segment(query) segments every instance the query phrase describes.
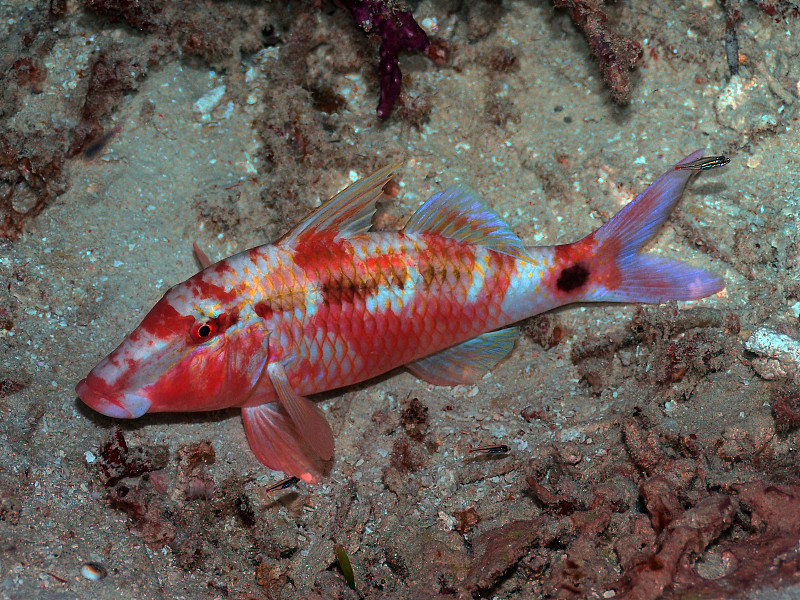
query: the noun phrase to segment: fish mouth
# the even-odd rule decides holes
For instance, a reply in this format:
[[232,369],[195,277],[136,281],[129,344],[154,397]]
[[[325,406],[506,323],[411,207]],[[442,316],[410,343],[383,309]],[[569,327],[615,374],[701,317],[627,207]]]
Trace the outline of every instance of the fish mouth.
[[149,410],[151,403],[147,397],[137,393],[128,393],[115,391],[105,380],[95,374],[91,373],[78,383],[75,389],[77,395],[87,406],[106,416],[114,418],[136,418],[143,415]]

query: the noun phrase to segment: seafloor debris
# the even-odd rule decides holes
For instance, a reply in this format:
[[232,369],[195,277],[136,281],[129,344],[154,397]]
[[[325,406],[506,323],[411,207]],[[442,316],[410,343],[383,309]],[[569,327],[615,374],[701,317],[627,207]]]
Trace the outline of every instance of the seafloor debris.
[[335,544],[334,550],[340,569],[342,572],[349,587],[354,590],[356,589],[354,572],[350,560],[344,547],[342,544]]
[[[545,513],[536,520],[517,522],[488,531],[475,541],[476,559],[462,585],[474,595],[494,591],[514,569],[521,575],[548,572],[541,582],[541,594],[562,598],[609,597],[642,600],[656,600],[666,593],[721,597],[750,588],[797,578],[798,555],[794,550],[800,535],[800,524],[787,522],[796,511],[800,488],[794,484],[773,484],[763,480],[712,487],[708,470],[710,457],[697,455],[702,449],[676,445],[677,452],[662,448],[661,433],[631,420],[624,425],[624,440],[632,465],[615,462],[613,481],[599,473],[587,476],[565,464],[556,450],[534,462],[532,474],[527,480],[532,496],[540,502]],[[609,527],[613,526],[613,550],[607,547]]]
[[658,333],[656,326],[663,321],[659,326],[673,335],[695,328],[723,328],[732,332],[738,332],[738,320],[734,314],[708,307],[700,307],[678,311],[668,311],[662,308],[654,310],[640,307],[631,322],[618,330],[596,337],[592,337],[574,345],[571,355],[572,362],[576,364],[588,358],[596,356],[608,356],[620,348],[629,347],[653,339]]
[[789,386],[780,389],[776,394],[771,405],[775,426],[776,432],[780,434],[786,434],[791,432],[800,427],[800,388],[793,386]]
[[381,37],[380,56],[378,71],[380,78],[380,99],[376,111],[379,118],[384,119],[390,115],[395,102],[399,96],[402,82],[402,75],[399,65],[399,52],[403,50],[413,50],[426,51],[430,43],[424,31],[416,22],[409,11],[398,9],[393,3],[382,0],[344,0],[344,4],[348,6],[358,24],[367,33],[375,33]]
[[138,487],[133,488],[121,483],[113,488],[108,497],[109,504],[114,507],[127,513],[131,519],[131,527],[140,533],[141,538],[151,549],[158,550],[171,543],[175,540],[177,532],[174,524],[168,519],[165,510],[157,503],[152,501],[152,497],[149,492]]
[[471,566],[464,582],[464,586],[473,596],[489,589],[508,572],[535,546],[545,546],[557,538],[555,532],[547,526],[547,518],[542,516],[532,520],[518,520],[501,527],[487,531],[476,541],[476,546],[483,549],[479,559]]
[[476,526],[481,521],[481,517],[474,507],[463,510],[455,511],[452,516],[457,520],[455,530],[461,533],[466,533]]
[[400,415],[400,423],[409,437],[418,442],[422,442],[427,431],[428,423],[428,413],[429,409],[417,398],[412,398]]
[[85,147],[103,134],[101,121],[114,110],[125,93],[135,90],[148,70],[134,58],[121,53],[117,55],[101,53],[92,64],[80,122],[75,128],[73,141],[68,156],[73,156],[83,151]]
[[[225,57],[254,52],[263,44],[260,32],[269,30],[277,16],[273,12],[237,3],[192,3],[180,6],[155,0],[132,1],[120,0],[83,0],[68,10],[65,1],[56,0],[39,4],[12,23],[5,40],[6,53],[0,68],[0,226],[0,238],[18,239],[24,229],[25,223],[39,214],[49,202],[68,188],[68,178],[63,168],[65,159],[74,157],[89,149],[87,158],[91,159],[92,145],[103,138],[107,119],[116,109],[124,95],[136,89],[151,67],[176,58],[176,45],[216,66]],[[61,98],[65,101],[48,116],[49,127],[27,124],[18,115],[27,104],[30,94],[60,95],[61,83],[47,74],[54,48],[59,48],[75,23],[77,39],[86,35],[81,30],[86,12],[96,13],[103,20],[120,21],[148,35],[133,45],[120,41],[117,35],[107,37],[91,60],[89,68],[78,69],[79,88]],[[55,17],[61,20],[60,27],[52,27]]]
[[[124,481],[118,480],[108,493],[107,500],[110,506],[126,513],[130,518],[129,526],[148,547],[157,550],[169,545],[179,567],[185,569],[193,569],[217,559],[225,561],[226,551],[208,550],[239,544],[246,538],[254,546],[253,553],[265,556],[290,556],[296,549],[293,541],[280,535],[276,538],[263,532],[263,517],[257,497],[244,488],[249,479],[233,476],[219,483],[214,480],[211,466],[215,459],[215,452],[211,441],[204,440],[182,446],[176,453],[177,460],[161,465],[161,470],[141,473],[139,477],[130,473]],[[122,451],[124,440],[112,435],[107,453],[113,464],[123,463],[131,450]],[[235,519],[240,525],[225,532],[217,526],[221,519]],[[97,468],[98,479],[106,481],[101,468]]]
[[111,432],[110,439],[100,448],[98,460],[91,465],[97,472],[102,483],[107,486],[113,486],[124,477],[135,477],[144,473],[161,469],[166,465],[168,458],[168,449],[164,446],[149,446],[129,447],[121,429],[117,427]]
[[680,438],[635,418],[623,423],[623,441],[629,455],[587,470],[573,462],[572,450],[553,446],[531,462],[527,493],[538,502],[543,513],[534,520],[518,521],[486,531],[474,540],[475,558],[461,586],[473,595],[503,594],[510,582],[537,579],[536,594],[560,598],[614,597],[629,600],[656,600],[663,597],[728,597],[750,589],[791,583],[800,579],[800,555],[797,551],[800,529],[796,517],[800,495],[795,475],[771,474],[769,469],[754,478],[744,454],[730,464],[723,480],[714,469],[719,460],[711,447],[704,447],[689,436]]
[[83,0],[83,5],[88,9],[98,14],[103,14],[112,22],[124,21],[130,26],[140,31],[147,32],[158,28],[161,24],[162,3],[156,0]]
[[26,221],[38,215],[49,201],[67,189],[66,179],[62,173],[64,158],[63,152],[64,138],[57,132],[33,132],[25,133],[8,128],[0,131],[0,238],[17,239],[22,233]]
[[[738,74],[731,77],[715,100],[715,109],[719,123],[740,133],[750,136],[758,133],[774,131],[782,120],[781,113],[784,105],[793,101],[790,93],[780,91],[777,82],[773,80],[771,86],[769,77],[758,74],[751,77],[742,74]],[[777,90],[781,96],[776,95]]]
[[[720,597],[779,582],[783,585],[798,579],[800,558],[793,550],[800,539],[800,523],[790,515],[796,515],[800,498],[800,486],[775,484],[762,480],[724,485],[719,491],[712,491],[707,480],[707,458],[674,457],[665,452],[653,431],[646,432],[633,420],[625,425],[625,443],[634,462],[647,475],[640,485],[640,491],[651,522],[631,522],[631,534],[621,536],[614,544],[624,575],[615,586],[618,598],[645,600],[658,598],[668,589],[677,595],[690,592],[699,597]],[[699,561],[690,559],[699,556],[705,558]],[[719,565],[711,567],[717,557]]]
[[648,360],[638,360],[621,369],[626,373],[644,368],[644,372],[636,375],[655,384],[672,384],[680,382],[687,390],[706,373],[722,370],[731,363],[738,344],[732,334],[738,333],[740,326],[738,317],[733,313],[707,307],[679,310],[673,305],[656,309],[640,307],[630,322],[617,330],[574,344],[570,357],[594,392],[599,393],[621,377],[616,356],[626,348],[638,346],[650,350]]
[[767,327],[758,327],[745,342],[746,349],[758,355],[752,362],[753,369],[763,378],[769,380],[787,378],[794,378],[795,383],[800,383],[800,341],[787,335]]
[[29,383],[30,377],[26,376],[24,378],[18,378],[5,372],[0,372],[0,399],[4,398],[10,395],[25,389]]
[[741,20],[742,16],[741,8],[738,2],[725,0],[722,4],[725,10],[726,17],[725,32],[726,30],[725,42],[727,62],[730,76],[734,76],[738,74],[739,70],[739,45],[737,27],[737,23]]
[[530,318],[525,321],[522,329],[523,333],[535,343],[546,349],[549,349],[559,344],[565,336],[565,329],[561,323],[560,317],[557,314],[545,313]]
[[210,440],[203,440],[181,447],[178,452],[179,468],[175,484],[175,492],[188,501],[196,499],[209,499],[213,495],[216,485],[213,479],[205,474],[204,469],[205,464],[213,464],[216,458],[215,450]]
[[192,107],[192,111],[196,120],[207,124],[211,119],[211,114],[223,98],[226,92],[226,85],[220,85],[215,87],[197,100]]
[[424,455],[419,447],[410,445],[409,438],[405,435],[401,434],[393,444],[390,456],[390,465],[401,473],[409,473],[420,469],[426,462]]
[[583,32],[589,44],[592,54],[598,58],[602,74],[610,87],[612,96],[618,104],[629,104],[631,97],[631,83],[627,72],[635,68],[641,55],[641,49],[639,44],[611,30],[607,23],[608,19],[603,9],[605,0],[554,0],[554,6],[568,8],[573,21]]
[[775,23],[780,23],[781,19],[796,18],[800,17],[800,7],[795,1],[789,0],[760,0],[755,2],[756,6],[769,16],[775,18]]

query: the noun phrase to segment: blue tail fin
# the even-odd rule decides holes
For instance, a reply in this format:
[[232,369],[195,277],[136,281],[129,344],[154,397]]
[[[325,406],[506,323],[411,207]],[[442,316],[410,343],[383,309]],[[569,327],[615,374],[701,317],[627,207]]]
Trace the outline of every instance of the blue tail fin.
[[653,237],[676,204],[689,180],[699,171],[727,164],[728,160],[723,157],[701,158],[703,151],[698,150],[679,162],[598,230],[577,244],[591,243],[594,247],[594,255],[589,272],[599,274],[599,279],[594,280],[585,299],[592,301],[642,302],[657,303],[673,300],[691,300],[705,297],[724,289],[724,281],[716,275],[681,262],[639,253],[644,244]]

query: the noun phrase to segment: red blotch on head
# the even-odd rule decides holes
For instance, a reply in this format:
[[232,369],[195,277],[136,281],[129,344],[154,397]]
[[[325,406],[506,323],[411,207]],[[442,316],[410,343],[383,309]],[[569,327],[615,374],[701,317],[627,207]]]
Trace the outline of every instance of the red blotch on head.
[[175,333],[187,331],[190,324],[194,322],[194,318],[190,316],[183,316],[174,308],[166,298],[162,298],[151,310],[145,317],[140,326],[145,331],[157,338],[165,338]]
[[[183,361],[165,373],[154,382],[145,388],[147,394],[152,400],[151,412],[174,412],[206,410],[223,407],[211,405],[209,399],[219,397],[225,379],[218,375],[225,372],[221,354],[205,355],[205,360]],[[228,400],[228,406],[232,403]]]
[[[197,299],[213,299],[225,304],[233,303],[238,297],[236,289],[227,290],[222,286],[214,282],[208,281],[207,277],[209,275],[206,271],[202,271],[187,281],[186,283],[190,288]],[[228,266],[220,272],[232,271]],[[212,273],[216,272],[215,268]]]

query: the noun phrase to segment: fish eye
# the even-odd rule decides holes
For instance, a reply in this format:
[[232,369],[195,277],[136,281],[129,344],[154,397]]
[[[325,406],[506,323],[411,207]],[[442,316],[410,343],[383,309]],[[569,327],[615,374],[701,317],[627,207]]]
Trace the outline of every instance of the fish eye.
[[191,339],[196,343],[202,343],[214,336],[217,331],[217,323],[213,320],[209,320],[207,321],[198,321],[194,323],[190,332]]

